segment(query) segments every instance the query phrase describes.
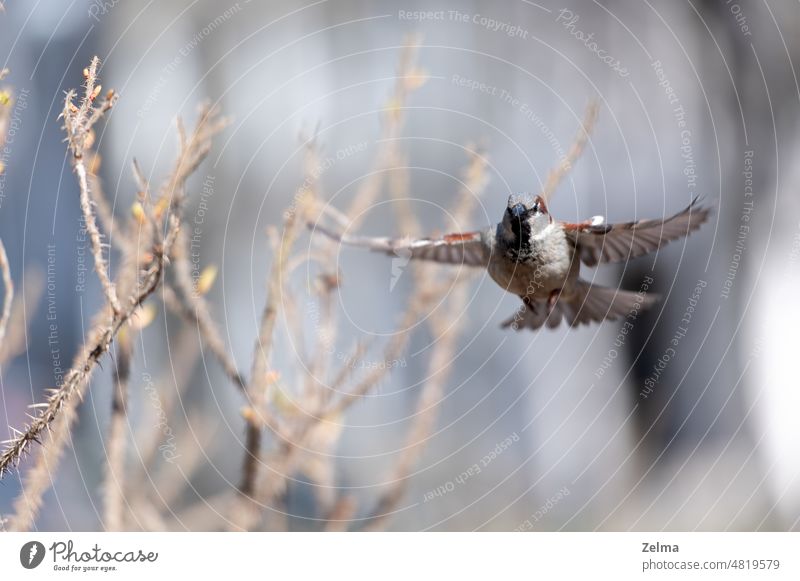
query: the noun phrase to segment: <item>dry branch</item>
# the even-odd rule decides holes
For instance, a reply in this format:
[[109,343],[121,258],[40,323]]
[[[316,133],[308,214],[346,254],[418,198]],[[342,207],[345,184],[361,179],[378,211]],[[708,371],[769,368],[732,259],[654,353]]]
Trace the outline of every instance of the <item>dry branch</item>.
[[126,500],[125,489],[125,462],[128,390],[132,355],[132,339],[127,333],[123,333],[118,337],[114,373],[111,419],[107,439],[107,458],[104,491],[104,526],[107,531],[125,531],[125,504]]
[[278,425],[267,404],[268,372],[276,324],[286,283],[288,265],[294,243],[304,223],[309,194],[307,189],[301,188],[296,197],[296,207],[285,213],[282,237],[276,247],[273,262],[267,283],[268,290],[265,306],[260,320],[258,336],[254,351],[250,379],[245,390],[250,402],[250,407],[246,408],[244,415],[246,421],[245,454],[239,491],[241,498],[234,503],[231,521],[233,527],[249,529],[259,514],[257,507],[253,505],[259,470],[262,430],[263,425],[278,435]]
[[[335,389],[321,383],[328,373],[328,366],[322,360],[335,340],[335,325],[331,303],[332,293],[339,285],[339,276],[337,272],[323,271],[318,280],[322,282],[318,297],[321,304],[317,341],[317,350],[304,365],[306,372],[306,395],[303,399],[305,416],[295,420],[288,437],[279,433],[278,448],[266,457],[267,471],[256,493],[258,504],[268,506],[284,493],[288,477],[304,460],[304,452],[316,439],[317,457],[333,446],[338,438],[338,431],[330,428],[339,426],[341,415],[347,408],[374,388],[387,375],[387,368],[373,369],[340,396],[331,402],[331,397],[345,381],[352,378],[352,367],[345,362],[334,378]],[[416,46],[412,38],[402,52],[394,89],[384,109],[382,135],[371,170],[350,205],[347,215],[360,216],[378,198],[388,170],[397,164],[397,138],[402,131],[405,105],[408,95],[421,84],[424,75],[415,69],[413,63]],[[390,361],[399,358],[409,339],[408,333],[398,333],[389,342],[384,351],[384,360]],[[324,265],[334,264],[335,246],[329,239],[316,242]],[[413,300],[403,318],[403,328],[408,328],[419,314],[421,305]],[[312,470],[328,479],[330,469],[317,459],[305,460],[311,463]],[[315,181],[306,179],[310,200],[321,206]],[[307,165],[313,169],[316,150],[313,142],[307,153]],[[334,501],[323,494],[320,499],[323,508]],[[356,227],[358,220],[348,220],[348,227]],[[328,483],[322,481],[319,486],[324,489]],[[356,353],[362,353],[362,348],[356,347]]]
[[92,207],[92,196],[89,189],[88,171],[85,164],[84,154],[93,141],[93,126],[106,112],[112,108],[117,97],[112,90],[97,103],[99,94],[102,88],[97,82],[97,72],[100,60],[94,56],[89,67],[84,70],[85,81],[84,92],[78,107],[73,102],[75,91],[69,91],[65,100],[65,106],[62,114],[69,148],[72,154],[72,164],[77,176],[80,194],[80,207],[90,239],[96,272],[107,299],[116,318],[121,313],[122,309],[104,257],[102,239]]
[[[427,441],[433,432],[438,416],[438,406],[443,396],[445,386],[451,372],[451,364],[456,352],[459,333],[464,324],[464,313],[468,298],[465,284],[468,279],[456,271],[438,272],[436,265],[419,264],[414,271],[418,288],[426,288],[428,292],[420,294],[427,310],[435,299],[451,290],[444,310],[431,313],[427,321],[435,341],[430,350],[426,380],[423,384],[406,440],[403,448],[389,475],[387,490],[381,495],[368,519],[362,524],[366,530],[379,530],[385,527],[405,494],[412,472],[423,452]],[[486,169],[488,160],[480,153],[469,148],[471,161],[465,172],[464,185],[453,206],[457,209],[453,217],[456,228],[462,228],[462,224],[468,220],[487,184]],[[413,216],[409,214],[405,219],[408,227],[416,227]],[[402,195],[402,184],[396,195]]]
[[196,326],[207,347],[215,357],[228,377],[235,386],[243,392],[246,387],[246,381],[238,369],[233,357],[228,351],[213,318],[207,301],[202,293],[194,287],[191,275],[191,266],[189,260],[189,241],[184,231],[177,237],[173,270],[176,289],[165,285],[163,296],[165,303],[171,310]]
[[558,186],[563,179],[569,172],[580,157],[593,130],[596,122],[599,109],[597,102],[591,101],[587,107],[582,124],[578,131],[574,141],[566,156],[560,162],[558,166],[549,172],[547,179],[540,195],[548,202]]
[[[0,456],[0,476],[5,475],[21,458],[35,441],[44,445],[33,469],[25,478],[25,487],[17,507],[18,514],[29,513],[28,517],[18,519],[26,524],[31,523],[41,502],[41,496],[47,488],[44,477],[54,469],[72,427],[77,403],[83,396],[94,369],[124,326],[128,325],[140,307],[159,285],[180,229],[179,210],[185,197],[186,180],[202,161],[210,149],[212,137],[227,124],[212,109],[205,106],[191,136],[187,137],[181,126],[180,155],[162,191],[170,202],[166,217],[158,212],[158,206],[149,209],[148,220],[156,226],[148,252],[137,256],[133,273],[128,269],[121,273],[131,290],[124,303],[119,303],[100,254],[98,273],[108,301],[97,314],[83,346],[75,358],[72,368],[65,374],[62,385],[52,390],[47,401],[36,406],[40,411],[23,430],[13,430],[13,436]],[[95,79],[98,61],[95,57],[85,75],[87,80],[85,96],[78,108],[72,102],[74,91],[67,94],[64,114],[70,149],[73,153],[82,193],[82,205],[85,217],[93,222],[83,159],[91,128],[114,103],[113,91],[97,107],[94,103],[100,91]],[[50,439],[42,441],[48,429],[52,432]],[[99,232],[95,249],[100,249]]]

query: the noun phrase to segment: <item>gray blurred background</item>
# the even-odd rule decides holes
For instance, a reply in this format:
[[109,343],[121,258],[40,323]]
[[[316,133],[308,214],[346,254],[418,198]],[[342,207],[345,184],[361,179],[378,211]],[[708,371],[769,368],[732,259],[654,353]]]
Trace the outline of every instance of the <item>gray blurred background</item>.
[[[800,279],[800,226],[797,58],[800,54],[800,8],[795,1],[594,2],[358,1],[134,2],[130,0],[9,2],[0,16],[0,54],[21,103],[0,192],[0,229],[17,281],[24,269],[46,270],[51,255],[55,281],[37,309],[30,307],[29,353],[3,371],[1,415],[8,426],[23,424],[25,409],[55,383],[48,300],[57,308],[57,349],[67,365],[101,294],[90,273],[86,290],[77,290],[78,197],[57,119],[65,90],[81,82],[81,71],[94,53],[103,58],[103,85],[116,88],[121,98],[100,138],[106,191],[122,216],[136,195],[129,169],[134,156],[154,179],[168,171],[175,152],[174,119],[209,98],[234,119],[195,181],[213,180],[200,243],[201,263],[221,265],[221,277],[209,298],[238,364],[248,368],[270,259],[265,227],[279,224],[303,177],[297,134],[318,127],[324,154],[337,159],[319,178],[334,206],[344,209],[368,170],[405,36],[420,33],[419,63],[430,79],[411,96],[403,135],[418,218],[431,230],[448,227],[447,212],[467,160],[462,145],[480,143],[492,163],[488,189],[469,229],[498,221],[509,192],[536,191],[571,144],[588,102],[597,99],[601,114],[586,152],[550,203],[555,216],[572,222],[602,213],[612,222],[673,214],[698,195],[716,211],[702,231],[652,256],[587,273],[597,281],[638,291],[645,275],[666,299],[622,336],[620,324],[515,334],[498,328],[519,302],[483,277],[471,285],[468,321],[432,437],[390,528],[450,530],[783,530],[800,528],[800,428],[795,418],[800,402],[794,362],[800,318],[796,289]],[[352,408],[336,456],[336,484],[368,505],[379,493],[406,432],[424,368],[417,354],[431,339],[416,335],[401,366],[380,387],[380,395]],[[103,438],[110,407],[109,367],[94,382],[39,524],[42,529],[97,529],[100,525],[95,499],[102,479]],[[186,506],[231,487],[243,453],[241,401],[212,361],[195,369],[189,406],[208,410],[207,437],[198,436],[210,463],[193,475],[179,503]],[[343,340],[391,333],[413,286],[406,278],[390,291],[390,260],[346,249],[341,252]],[[140,370],[169,366],[166,344],[178,325],[162,317],[146,332],[137,361]],[[300,483],[289,492],[290,529],[307,529],[307,491]],[[402,234],[378,207],[360,228],[366,235]],[[11,478],[0,489],[0,512],[7,510],[20,485]],[[280,344],[275,359],[292,359],[292,345]],[[488,462],[481,461],[510,436],[512,443]],[[481,473],[455,481],[477,462]],[[133,412],[147,400],[134,395]]]

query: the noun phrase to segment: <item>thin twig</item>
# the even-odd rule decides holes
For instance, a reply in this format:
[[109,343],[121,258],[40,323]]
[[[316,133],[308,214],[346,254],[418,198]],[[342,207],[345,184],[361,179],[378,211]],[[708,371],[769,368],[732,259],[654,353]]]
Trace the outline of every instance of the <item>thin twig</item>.
[[11,315],[6,330],[5,338],[0,344],[0,366],[13,359],[27,350],[27,334],[32,317],[31,312],[35,310],[41,298],[44,287],[44,280],[41,272],[33,270],[24,273],[22,288],[22,296],[16,296],[11,309]]
[[87,177],[92,205],[95,210],[101,226],[109,234],[109,242],[123,252],[130,250],[129,236],[125,236],[118,226],[110,206],[103,191],[102,182],[98,174],[101,157],[99,153],[93,152],[84,155],[90,160],[87,169]]
[[354,497],[349,495],[346,495],[339,498],[326,518],[327,524],[325,528],[326,532],[339,532],[346,531],[350,522],[354,517],[358,507]]
[[4,295],[2,313],[0,316],[0,345],[2,345],[10,318],[14,294],[14,288],[5,247],[0,239],[0,271],[2,271],[2,277],[4,289]]
[[114,375],[114,391],[112,399],[112,410],[108,438],[106,472],[104,490],[104,523],[106,531],[125,531],[125,491],[126,487],[125,462],[128,388],[132,353],[132,339],[127,332],[118,336]]
[[116,97],[112,91],[97,104],[95,104],[101,88],[97,83],[97,70],[99,66],[99,58],[93,57],[90,65],[84,72],[86,78],[84,94],[78,107],[73,104],[74,92],[69,91],[65,100],[65,106],[62,114],[69,147],[72,154],[72,163],[77,176],[80,195],[80,206],[90,240],[95,269],[108,302],[115,317],[118,317],[122,310],[115,287],[110,277],[103,251],[102,237],[98,228],[93,209],[88,177],[84,156],[92,127],[114,104]]
[[541,195],[548,202],[558,186],[563,179],[569,172],[580,157],[592,131],[596,122],[599,109],[597,101],[591,101],[587,107],[582,124],[569,151],[564,159],[562,159],[557,167],[549,172],[546,182],[542,190]]
[[163,297],[166,305],[172,310],[187,320],[196,324],[198,330],[206,345],[218,361],[231,382],[244,393],[246,383],[233,358],[227,349],[211,314],[209,306],[204,296],[196,291],[193,287],[191,276],[191,267],[188,259],[189,245],[185,232],[181,232],[177,240],[174,264],[175,281],[177,292],[169,286],[164,287]]
[[250,378],[246,391],[251,402],[251,407],[246,414],[245,454],[239,491],[243,501],[234,504],[234,513],[231,517],[231,522],[236,526],[247,529],[257,515],[257,511],[251,504],[256,488],[263,425],[270,427],[273,431],[277,430],[277,424],[266,404],[267,374],[274,337],[274,330],[278,315],[283,291],[286,280],[286,271],[294,242],[298,235],[306,214],[307,195],[305,191],[300,191],[297,197],[297,210],[285,212],[283,235],[278,246],[268,280],[268,290],[266,302],[261,318],[257,342],[255,348]]
[[[464,324],[464,312],[467,301],[466,284],[467,278],[458,279],[458,273],[446,273],[438,276],[429,269],[424,278],[417,278],[417,285],[427,284],[430,289],[426,300],[430,301],[451,289],[444,310],[431,313],[427,322],[436,341],[431,350],[427,372],[427,379],[423,385],[404,447],[389,476],[389,487],[380,497],[369,517],[363,524],[365,530],[381,530],[385,527],[405,494],[412,472],[423,452],[427,441],[433,432],[438,416],[438,404],[443,397],[445,385],[452,371],[452,361],[455,355],[459,333]],[[479,152],[471,151],[471,161],[465,173],[465,184],[454,204],[457,210],[454,216],[457,226],[468,219],[487,183],[486,173],[487,159]],[[423,268],[418,268],[415,274],[421,272]]]
[[[280,440],[276,449],[265,457],[266,474],[257,491],[256,497],[259,504],[269,506],[285,492],[287,479],[296,468],[304,463],[304,450],[310,446],[318,449],[318,455],[333,446],[338,438],[341,412],[372,390],[387,374],[389,367],[373,369],[344,394],[331,402],[331,397],[336,391],[321,383],[328,374],[325,363],[319,360],[335,342],[333,314],[329,306],[332,292],[339,284],[338,273],[324,271],[319,279],[322,283],[319,299],[321,303],[317,342],[317,351],[306,366],[308,370],[306,395],[301,400],[304,407],[311,407],[303,419],[295,421],[291,427],[291,438],[279,433]],[[397,138],[402,131],[405,105],[408,95],[424,81],[424,74],[414,69],[413,61],[417,42],[411,39],[402,52],[394,89],[384,110],[381,140],[368,178],[364,180],[348,210],[348,227],[357,227],[358,219],[379,195],[388,169],[397,166]],[[409,332],[395,334],[386,347],[384,353],[385,360],[396,360],[409,340]],[[403,329],[409,327],[419,314],[422,303],[412,300],[404,317]],[[333,382],[337,384],[351,377],[353,367],[346,360]],[[314,466],[322,480],[328,481],[330,471],[322,464]],[[321,255],[333,257],[334,246],[327,241],[328,246],[321,247]],[[317,207],[321,206],[315,188],[308,188]],[[323,506],[331,503],[328,495],[322,494],[321,499]],[[321,488],[329,483],[323,482]]]
[[160,377],[151,378],[153,384],[147,386],[152,405],[158,410],[158,418],[148,418],[148,422],[142,424],[155,427],[152,431],[143,431],[143,441],[136,446],[140,453],[140,467],[143,473],[142,477],[148,477],[147,469],[151,466],[164,436],[162,423],[172,416],[176,403],[181,401],[190,384],[191,376],[200,354],[193,329],[183,326],[175,339],[171,339],[170,353],[173,359],[182,363],[168,371],[164,371]]
[[406,38],[401,53],[393,89],[389,99],[385,105],[381,135],[372,171],[364,179],[346,213],[351,218],[349,228],[357,228],[366,211],[379,196],[387,170],[396,165],[397,147],[397,139],[401,133],[404,125],[406,102],[411,92],[423,84],[426,78],[425,73],[416,68],[415,59],[420,40],[418,36],[412,35]]
[[447,317],[440,313],[430,314],[435,321],[431,326],[438,341],[431,352],[427,370],[427,378],[417,403],[412,422],[400,457],[395,461],[389,477],[389,489],[379,499],[371,517],[363,524],[364,530],[383,530],[405,493],[413,469],[417,463],[434,429],[438,415],[438,406],[444,394],[445,385],[452,371],[452,362],[456,351],[459,326],[453,326],[450,316],[460,316],[460,310],[466,303],[466,287],[460,283],[451,292],[448,299]]

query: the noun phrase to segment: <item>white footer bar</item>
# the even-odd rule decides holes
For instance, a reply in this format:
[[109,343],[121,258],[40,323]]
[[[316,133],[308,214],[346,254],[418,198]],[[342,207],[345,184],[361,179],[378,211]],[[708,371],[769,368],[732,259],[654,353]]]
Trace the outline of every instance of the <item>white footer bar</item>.
[[187,579],[232,579],[231,575],[248,575],[241,579],[324,579],[421,581],[425,579],[576,579],[741,579],[800,580],[800,533],[306,533],[0,533],[0,561],[4,579]]

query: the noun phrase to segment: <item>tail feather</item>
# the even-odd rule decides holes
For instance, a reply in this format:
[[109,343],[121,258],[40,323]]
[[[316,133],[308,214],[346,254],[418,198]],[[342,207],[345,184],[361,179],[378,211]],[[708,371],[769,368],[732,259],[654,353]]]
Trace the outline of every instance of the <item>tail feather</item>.
[[517,330],[526,328],[536,330],[545,325],[549,328],[557,328],[563,319],[570,326],[575,327],[585,324],[607,320],[616,320],[651,306],[659,299],[658,295],[621,290],[591,284],[579,279],[575,284],[570,294],[561,294],[548,316],[546,300],[532,300],[523,296],[523,305],[514,316],[504,322],[501,327]]

